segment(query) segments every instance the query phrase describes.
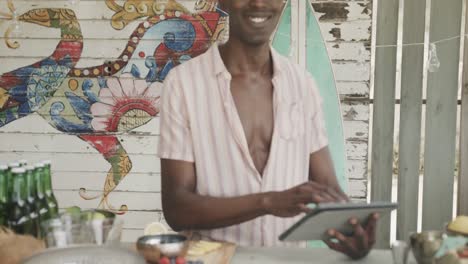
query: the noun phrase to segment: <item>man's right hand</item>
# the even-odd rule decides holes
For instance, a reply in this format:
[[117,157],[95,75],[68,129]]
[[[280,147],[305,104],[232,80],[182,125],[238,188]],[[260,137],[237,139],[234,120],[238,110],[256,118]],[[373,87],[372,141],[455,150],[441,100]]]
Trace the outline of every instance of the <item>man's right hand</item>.
[[265,193],[265,196],[263,200],[263,205],[267,213],[279,217],[292,217],[302,213],[311,211],[311,209],[307,207],[307,204],[312,203],[321,203],[344,202],[350,201],[347,197],[340,189],[336,189],[311,181],[310,181],[282,192],[271,192]]

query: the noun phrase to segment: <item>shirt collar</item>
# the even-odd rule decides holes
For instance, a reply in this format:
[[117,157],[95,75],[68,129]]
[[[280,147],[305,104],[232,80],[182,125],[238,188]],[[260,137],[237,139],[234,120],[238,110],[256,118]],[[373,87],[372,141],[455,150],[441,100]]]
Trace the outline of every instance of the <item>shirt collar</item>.
[[[221,57],[218,45],[217,44],[213,44],[209,51],[210,56],[213,63],[213,73],[217,76],[221,74],[227,76],[230,80],[231,76],[231,75],[227,69]],[[281,73],[283,70],[281,66],[282,65],[281,56],[271,45],[270,48],[270,52],[273,62],[273,79],[277,78]]]

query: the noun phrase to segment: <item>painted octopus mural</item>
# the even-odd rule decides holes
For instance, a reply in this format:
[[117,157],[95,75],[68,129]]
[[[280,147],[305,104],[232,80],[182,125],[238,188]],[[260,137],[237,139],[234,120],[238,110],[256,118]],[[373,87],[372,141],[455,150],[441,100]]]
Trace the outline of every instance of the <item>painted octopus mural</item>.
[[[33,64],[4,73],[0,77],[0,127],[8,125],[18,119],[35,112],[42,116],[51,126],[63,132],[77,136],[91,145],[102,154],[111,166],[105,181],[102,194],[96,197],[88,195],[85,188],[81,188],[80,195],[85,199],[100,199],[100,206],[123,214],[127,209],[126,204],[115,209],[108,201],[108,196],[132,169],[132,163],[126,151],[117,139],[117,135],[131,130],[145,124],[158,114],[158,101],[162,82],[171,68],[206,51],[211,44],[223,36],[227,17],[213,2],[197,1],[195,8],[196,12],[192,13],[175,0],[128,0],[121,6],[113,0],[106,0],[106,5],[115,12],[110,23],[115,30],[121,30],[135,20],[143,20],[129,37],[128,43],[118,58],[92,67],[80,68],[76,67],[81,55],[84,41],[79,22],[73,10],[69,9],[48,8],[34,9],[18,16],[19,21],[36,24],[44,27],[60,29],[61,39],[53,53],[48,57]],[[6,44],[11,48],[18,48],[20,43],[9,40],[7,30],[5,34]],[[13,18],[16,9],[10,0],[8,5],[12,14],[0,13],[7,18]]]

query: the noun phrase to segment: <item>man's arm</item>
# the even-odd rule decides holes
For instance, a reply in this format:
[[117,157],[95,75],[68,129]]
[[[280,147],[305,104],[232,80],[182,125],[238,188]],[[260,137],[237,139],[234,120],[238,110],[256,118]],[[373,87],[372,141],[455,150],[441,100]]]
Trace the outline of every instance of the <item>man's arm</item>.
[[161,159],[162,179],[162,200],[164,215],[169,225],[176,231],[185,230],[198,230],[220,228],[242,223],[253,219],[263,215],[270,214],[281,217],[291,217],[310,210],[305,205],[309,203],[318,202],[326,202],[331,196],[324,187],[319,184],[312,182],[305,183],[285,191],[281,192],[268,192],[230,198],[219,198],[199,195],[196,191],[196,172],[194,163],[174,160]]
[[253,219],[266,213],[265,198],[265,194],[256,194],[234,198],[213,198],[196,194],[196,185],[195,164],[189,162],[161,159],[162,179],[162,201],[164,214],[167,221],[174,230],[178,231],[186,229],[212,229],[232,225]]
[[340,201],[349,201],[346,194],[344,193],[339,184],[336,175],[331,157],[328,147],[325,147],[320,150],[311,154],[310,153],[309,170],[309,180],[318,183],[327,187],[328,191],[338,197]]

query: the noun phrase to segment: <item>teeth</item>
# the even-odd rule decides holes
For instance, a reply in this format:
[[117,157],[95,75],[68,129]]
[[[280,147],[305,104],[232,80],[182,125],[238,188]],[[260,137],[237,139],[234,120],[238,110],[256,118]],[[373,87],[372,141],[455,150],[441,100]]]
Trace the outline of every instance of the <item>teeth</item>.
[[261,23],[266,21],[268,19],[265,17],[249,17],[250,20],[255,23]]

